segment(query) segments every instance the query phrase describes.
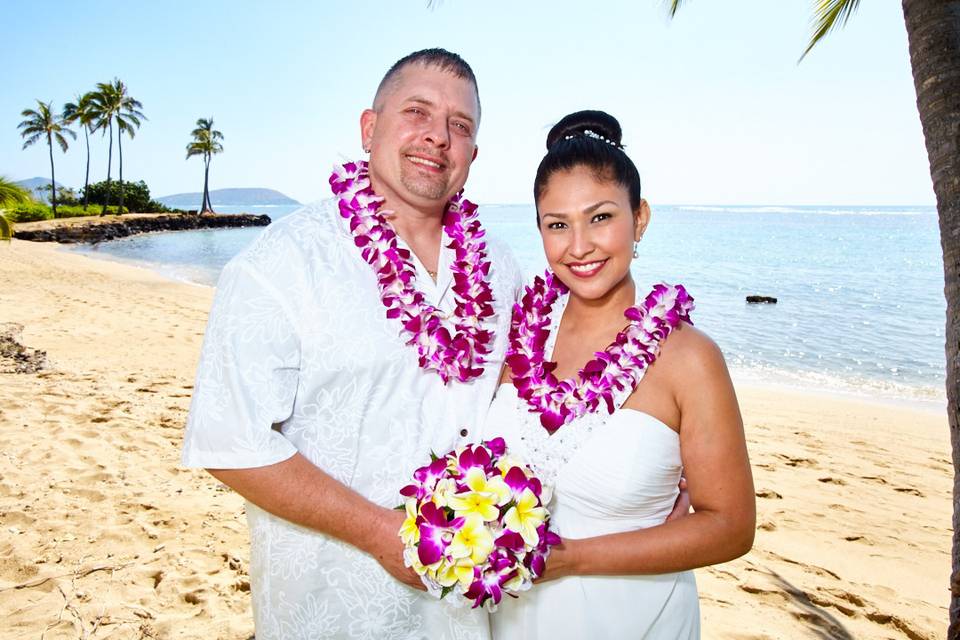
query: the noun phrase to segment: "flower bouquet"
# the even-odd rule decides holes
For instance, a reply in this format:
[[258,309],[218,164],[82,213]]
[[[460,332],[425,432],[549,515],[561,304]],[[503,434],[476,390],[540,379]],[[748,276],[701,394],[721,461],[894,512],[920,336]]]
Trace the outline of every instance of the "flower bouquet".
[[502,437],[453,450],[440,458],[431,453],[432,463],[415,470],[414,483],[400,489],[407,517],[398,533],[405,546],[404,563],[418,573],[430,593],[442,598],[452,593],[454,603],[471,602],[474,608],[484,605],[493,612],[505,593],[512,596],[531,588],[533,580],[543,573],[550,547],[559,543],[561,538],[549,529],[549,514],[543,505],[549,501],[540,482],[526,465],[508,454]]

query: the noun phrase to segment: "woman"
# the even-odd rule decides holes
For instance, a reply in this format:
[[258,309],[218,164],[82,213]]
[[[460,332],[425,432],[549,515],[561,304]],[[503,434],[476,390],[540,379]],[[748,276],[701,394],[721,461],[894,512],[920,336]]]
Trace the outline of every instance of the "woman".
[[[543,580],[516,600],[507,599],[491,619],[497,638],[699,638],[699,608],[692,568],[728,561],[747,552],[752,545],[755,521],[754,493],[739,409],[721,353],[714,343],[688,323],[692,300],[681,287],[659,285],[649,294],[637,289],[629,267],[650,220],[650,206],[641,198],[639,172],[622,148],[619,122],[604,112],[584,111],[565,116],[547,135],[547,153],[539,166],[534,189],[538,223],[550,272],[531,287],[515,311],[506,371],[490,412],[484,438],[503,436],[513,452],[527,461],[554,490],[550,507],[553,525],[564,541],[552,551]],[[681,469],[685,470],[694,514],[666,522],[677,495]]]

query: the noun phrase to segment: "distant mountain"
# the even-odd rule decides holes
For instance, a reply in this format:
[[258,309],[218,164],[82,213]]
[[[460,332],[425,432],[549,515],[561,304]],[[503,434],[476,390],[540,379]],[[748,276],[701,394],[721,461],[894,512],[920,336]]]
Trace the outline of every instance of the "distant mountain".
[[[50,181],[49,177],[35,177],[33,178],[17,181],[16,184],[30,190],[35,199],[45,202],[49,200],[49,191],[43,191],[42,188],[49,187]],[[55,183],[59,190],[65,186],[61,183]]]
[[[210,191],[210,198],[213,205],[240,206],[273,205],[299,205],[299,202],[276,190],[261,188],[229,188]],[[168,195],[155,199],[168,207],[186,209],[196,209],[200,207],[202,196],[201,192]]]

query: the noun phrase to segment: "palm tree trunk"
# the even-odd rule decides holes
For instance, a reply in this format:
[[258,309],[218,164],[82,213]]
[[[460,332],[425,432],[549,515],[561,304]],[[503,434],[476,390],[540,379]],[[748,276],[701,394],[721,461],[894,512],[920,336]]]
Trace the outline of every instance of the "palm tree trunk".
[[109,129],[108,148],[108,168],[106,189],[106,193],[103,207],[101,212],[101,216],[106,215],[110,201],[110,189],[112,160],[112,122],[109,122],[108,129]]
[[960,640],[960,421],[958,417],[960,398],[960,150],[958,146],[960,127],[960,0],[902,0],[919,113],[925,140],[933,185],[937,201],[944,266],[945,285],[944,290],[947,304],[946,331],[946,380],[947,405],[954,469],[953,506],[953,535],[948,638]]
[[84,211],[87,211],[88,201],[88,194],[90,159],[89,136],[89,129],[86,125],[82,125],[85,133],[86,151],[86,165],[84,189],[83,206]]
[[205,157],[205,173],[203,195],[203,202],[201,210],[201,213],[212,212],[212,206],[210,202],[208,185],[209,183],[209,173],[210,159]]
[[118,130],[118,151],[119,183],[119,201],[118,214],[123,214],[124,198],[123,180],[122,167],[122,130]]
[[51,202],[53,215],[54,219],[58,217],[57,213],[56,196],[56,188],[54,164],[54,159],[52,147],[52,136],[48,131],[47,138],[51,168]]

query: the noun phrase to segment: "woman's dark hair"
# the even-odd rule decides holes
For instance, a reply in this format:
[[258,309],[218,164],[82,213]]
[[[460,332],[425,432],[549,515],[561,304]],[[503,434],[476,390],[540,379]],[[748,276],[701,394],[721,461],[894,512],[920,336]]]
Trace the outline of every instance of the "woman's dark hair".
[[569,170],[582,166],[593,170],[598,179],[616,182],[627,189],[631,208],[635,211],[639,208],[641,200],[641,181],[635,165],[626,154],[621,143],[622,133],[619,122],[612,116],[602,111],[586,110],[570,114],[561,119],[548,133],[546,143],[547,151],[538,168],[534,185],[534,202],[539,202],[550,178],[556,172]]

